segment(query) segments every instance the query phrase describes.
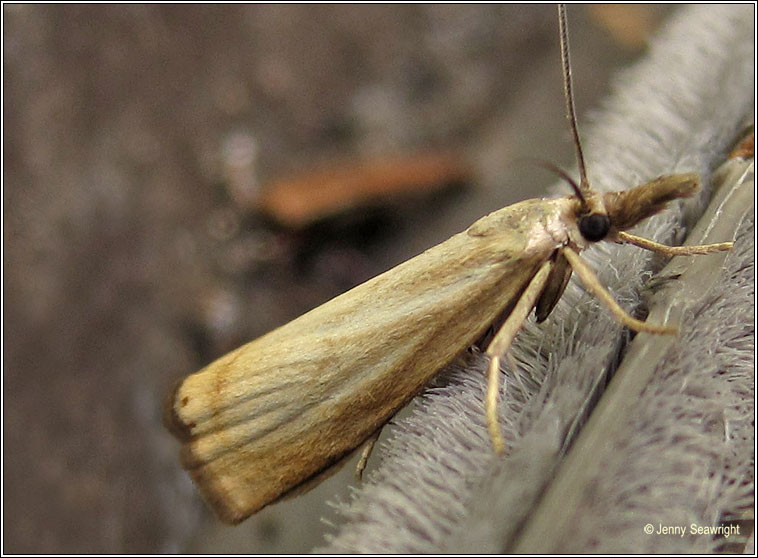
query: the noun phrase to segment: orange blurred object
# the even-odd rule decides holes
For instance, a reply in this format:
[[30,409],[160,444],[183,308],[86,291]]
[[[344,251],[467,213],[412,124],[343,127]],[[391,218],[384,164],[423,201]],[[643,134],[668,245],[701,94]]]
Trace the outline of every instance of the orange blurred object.
[[745,159],[749,158],[754,157],[754,131],[751,131],[733,150],[730,154],[728,158],[741,158]]
[[586,7],[590,16],[599,26],[606,29],[617,43],[626,48],[637,50],[643,48],[655,25],[655,18],[651,10],[650,6],[637,4],[592,4]]
[[275,181],[266,185],[258,202],[261,211],[279,223],[292,228],[301,228],[321,219],[352,209],[389,202],[404,197],[418,197],[456,185],[461,185],[470,181],[471,173],[469,165],[459,156],[447,151],[431,151],[409,155],[380,157],[364,160],[346,160],[323,165],[295,176]]

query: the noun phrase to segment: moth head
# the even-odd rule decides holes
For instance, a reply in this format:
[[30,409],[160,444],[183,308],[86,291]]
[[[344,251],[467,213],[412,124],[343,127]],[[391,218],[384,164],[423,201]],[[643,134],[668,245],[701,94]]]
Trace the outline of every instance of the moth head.
[[588,189],[581,189],[572,183],[576,193],[576,197],[579,202],[577,209],[576,217],[577,227],[583,239],[589,242],[597,242],[605,239],[612,229],[612,223],[605,207],[604,200],[602,196]]
[[570,185],[576,194],[575,198],[577,202],[575,215],[578,229],[584,240],[591,242],[597,242],[602,240],[609,234],[613,225],[606,209],[604,197],[591,190],[588,185],[578,185],[566,172],[550,163],[538,161],[539,164],[558,175]]
[[545,164],[544,166],[564,179],[575,191],[577,202],[576,216],[578,229],[583,238],[590,242],[597,242],[606,238],[609,234],[628,229],[663,210],[669,202],[678,199],[689,198],[700,190],[699,177],[693,173],[663,175],[647,183],[625,191],[598,194],[583,183],[581,187],[566,173],[553,165]]

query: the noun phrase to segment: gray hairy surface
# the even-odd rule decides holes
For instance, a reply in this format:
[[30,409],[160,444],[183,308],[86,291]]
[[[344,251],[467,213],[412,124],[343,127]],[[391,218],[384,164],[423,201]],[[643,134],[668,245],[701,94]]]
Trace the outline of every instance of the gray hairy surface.
[[[518,369],[507,367],[499,411],[509,450],[505,458],[494,457],[484,418],[485,358],[474,348],[441,374],[434,386],[418,399],[412,415],[393,425],[393,436],[374,453],[381,463],[350,501],[339,506],[344,522],[320,553],[485,553],[511,550],[548,483],[621,356],[630,335],[573,280],[550,317],[538,327],[530,317],[510,350]],[[593,481],[593,502],[580,510],[562,510],[573,517],[574,534],[551,552],[713,552],[725,543],[710,536],[653,536],[644,534],[643,525],[716,525],[753,508],[754,244],[752,211],[740,225],[734,250],[727,256],[717,285],[697,309],[686,316],[676,344],[656,370],[622,435],[601,456],[603,474]],[[647,57],[619,76],[608,104],[595,114],[584,143],[591,185],[599,191],[620,190],[672,172],[698,172],[704,184],[702,198],[677,205],[637,227],[634,234],[678,245],[709,197],[709,178],[746,124],[752,122],[754,101],[753,6],[708,5],[682,8],[655,40]],[[633,314],[642,307],[646,283],[666,261],[636,247],[603,243],[583,254],[618,301]]]

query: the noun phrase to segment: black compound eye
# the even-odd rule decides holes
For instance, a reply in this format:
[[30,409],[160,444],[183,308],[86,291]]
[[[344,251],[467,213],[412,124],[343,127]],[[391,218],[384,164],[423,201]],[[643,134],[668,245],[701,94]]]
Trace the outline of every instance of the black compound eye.
[[579,219],[578,227],[580,232],[585,239],[592,242],[596,242],[602,240],[608,233],[610,229],[610,221],[607,215],[598,213],[593,213],[595,214],[585,215]]

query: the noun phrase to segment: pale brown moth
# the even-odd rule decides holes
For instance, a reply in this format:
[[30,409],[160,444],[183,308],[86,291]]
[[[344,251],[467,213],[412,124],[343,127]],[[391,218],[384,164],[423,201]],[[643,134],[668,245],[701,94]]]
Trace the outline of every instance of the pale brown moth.
[[[589,186],[577,129],[572,93],[565,9],[559,5],[559,21],[567,114],[574,138],[580,175],[579,186],[560,170],[554,169],[572,186],[575,196],[523,201],[486,215],[461,233],[240,348],[184,379],[170,396],[166,418],[168,426],[182,441],[181,461],[212,508],[223,521],[236,524],[270,503],[314,485],[362,444],[369,449],[384,424],[430,381],[432,376],[485,334],[492,324],[505,320],[486,349],[490,359],[486,411],[487,423],[495,451],[505,451],[496,413],[500,362],[528,314],[535,308],[537,321],[545,320],[559,299],[574,271],[587,289],[601,299],[619,321],[637,332],[672,333],[676,330],[639,321],[624,312],[578,254],[592,244],[603,240],[631,244],[668,255],[690,255],[730,249],[731,242],[704,246],[669,247],[624,232],[664,208],[669,201],[692,196],[700,187],[695,174],[665,175],[628,191],[596,193]],[[366,452],[359,466],[365,466]]]

